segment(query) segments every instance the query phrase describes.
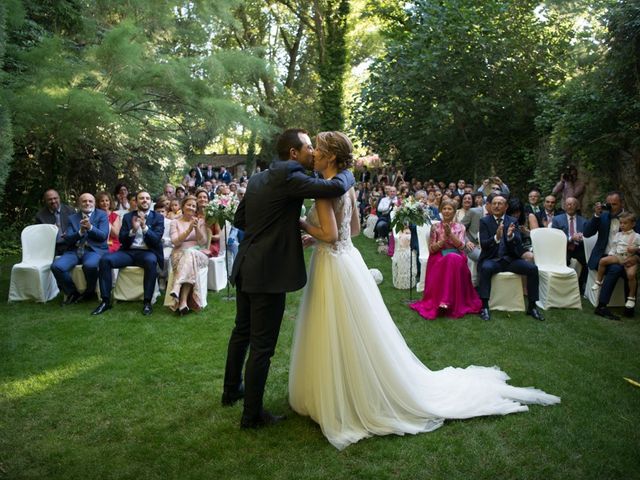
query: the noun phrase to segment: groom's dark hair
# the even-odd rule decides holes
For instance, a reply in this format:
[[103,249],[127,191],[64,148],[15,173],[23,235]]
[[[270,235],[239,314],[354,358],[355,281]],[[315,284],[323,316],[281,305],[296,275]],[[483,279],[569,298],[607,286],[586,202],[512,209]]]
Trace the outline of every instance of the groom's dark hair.
[[299,134],[308,134],[307,130],[296,128],[285,130],[280,136],[277,141],[276,148],[278,156],[280,160],[288,160],[290,157],[290,153],[291,147],[299,151],[303,145],[303,144],[299,137]]

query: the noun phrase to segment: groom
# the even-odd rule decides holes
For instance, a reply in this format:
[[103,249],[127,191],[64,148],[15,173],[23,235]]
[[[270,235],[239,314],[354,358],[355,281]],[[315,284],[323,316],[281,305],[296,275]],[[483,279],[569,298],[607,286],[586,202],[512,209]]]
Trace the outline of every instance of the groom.
[[[337,197],[345,193],[354,183],[354,176],[346,169],[329,181],[310,177],[304,171],[312,169],[314,150],[307,132],[301,129],[288,129],[277,140],[277,152],[279,159],[272,162],[268,170],[255,174],[251,177],[234,219],[234,226],[244,231],[245,236],[241,242],[231,273],[231,281],[236,287],[237,310],[235,324],[228,347],[222,404],[228,406],[244,397],[244,408],[240,424],[241,428],[257,428],[281,421],[285,417],[274,415],[263,409],[263,396],[271,359],[274,353],[285,308],[286,293],[300,289],[306,284],[306,274],[300,233],[299,220],[303,199]],[[244,387],[242,383],[243,365],[245,369]]]

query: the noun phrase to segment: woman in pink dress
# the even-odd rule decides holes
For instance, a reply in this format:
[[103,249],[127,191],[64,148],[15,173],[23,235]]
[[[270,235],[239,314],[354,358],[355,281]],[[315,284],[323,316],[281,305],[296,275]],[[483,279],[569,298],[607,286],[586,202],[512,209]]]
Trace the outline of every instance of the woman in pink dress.
[[472,284],[471,275],[467,265],[467,258],[464,253],[465,243],[465,230],[464,226],[454,221],[455,208],[452,202],[446,200],[441,203],[440,212],[443,220],[431,228],[429,243],[429,258],[427,264],[424,295],[422,300],[409,305],[426,319],[434,319],[441,315],[455,318],[459,318],[467,314],[479,312],[482,306],[481,301]]
[[115,204],[111,196],[108,192],[103,191],[96,194],[96,201],[97,207],[103,210],[107,213],[110,225],[108,240],[108,247],[109,253],[117,251],[120,247],[119,234],[121,226],[121,216],[113,210]]
[[203,302],[200,294],[201,288],[199,271],[207,266],[208,257],[200,250],[208,246],[208,233],[205,221],[197,216],[197,201],[195,196],[187,196],[182,202],[182,216],[172,221],[170,227],[171,240],[174,246],[171,256],[173,272],[173,284],[170,294],[174,301],[170,308],[184,315],[191,310],[201,310]]

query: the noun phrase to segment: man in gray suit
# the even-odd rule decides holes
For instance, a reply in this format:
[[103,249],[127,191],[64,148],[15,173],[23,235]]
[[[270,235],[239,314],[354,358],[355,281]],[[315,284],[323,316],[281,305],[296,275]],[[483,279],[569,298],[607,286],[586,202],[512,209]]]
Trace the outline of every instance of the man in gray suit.
[[577,199],[573,197],[568,197],[565,201],[565,213],[554,215],[552,221],[552,228],[561,229],[567,237],[567,265],[573,257],[579,262],[582,267],[579,279],[579,285],[580,293],[584,295],[584,290],[588,273],[587,263],[584,250],[583,237],[584,228],[587,220],[576,212],[580,209],[580,205]]
[[466,245],[466,254],[472,261],[477,262],[480,256],[481,251],[479,237],[479,231],[480,219],[487,214],[491,204],[491,201],[489,197],[493,198],[493,194],[490,194],[487,198],[487,203],[482,207],[476,207],[469,209],[466,215],[462,218],[461,224],[465,227]]
[[69,224],[69,217],[76,212],[72,207],[61,203],[59,194],[55,189],[50,189],[44,192],[43,199],[44,207],[35,215],[35,224],[50,224],[58,226],[55,254],[60,255],[66,251],[67,247],[65,240],[66,231]]
[[[271,359],[274,353],[285,308],[286,293],[302,288],[307,281],[299,223],[300,213],[304,198],[328,198],[341,196],[355,183],[353,175],[347,169],[328,181],[306,175],[305,169],[312,169],[314,150],[307,132],[300,129],[289,129],[281,135],[277,143],[278,159],[271,163],[269,169],[252,176],[234,219],[234,226],[243,231],[244,235],[232,268],[231,281],[236,287],[236,320],[228,346],[222,402],[225,406],[231,405],[244,397],[244,408],[240,424],[241,428],[257,428],[279,422],[284,417],[274,415],[263,409],[263,396]],[[243,366],[245,375],[243,388],[242,379]]]

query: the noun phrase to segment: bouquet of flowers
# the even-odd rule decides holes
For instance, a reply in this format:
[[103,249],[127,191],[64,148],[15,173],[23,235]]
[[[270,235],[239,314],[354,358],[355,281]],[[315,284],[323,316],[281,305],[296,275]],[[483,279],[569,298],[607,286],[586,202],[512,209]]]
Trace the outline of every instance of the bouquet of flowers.
[[421,202],[417,201],[412,197],[408,197],[402,202],[401,206],[395,207],[394,214],[391,224],[391,228],[397,233],[399,233],[411,224],[418,226],[422,225],[425,223],[432,224],[426,207]]
[[216,195],[205,208],[205,217],[207,224],[211,225],[217,223],[222,228],[224,228],[225,222],[228,221],[232,222],[239,203],[236,197],[232,195]]

